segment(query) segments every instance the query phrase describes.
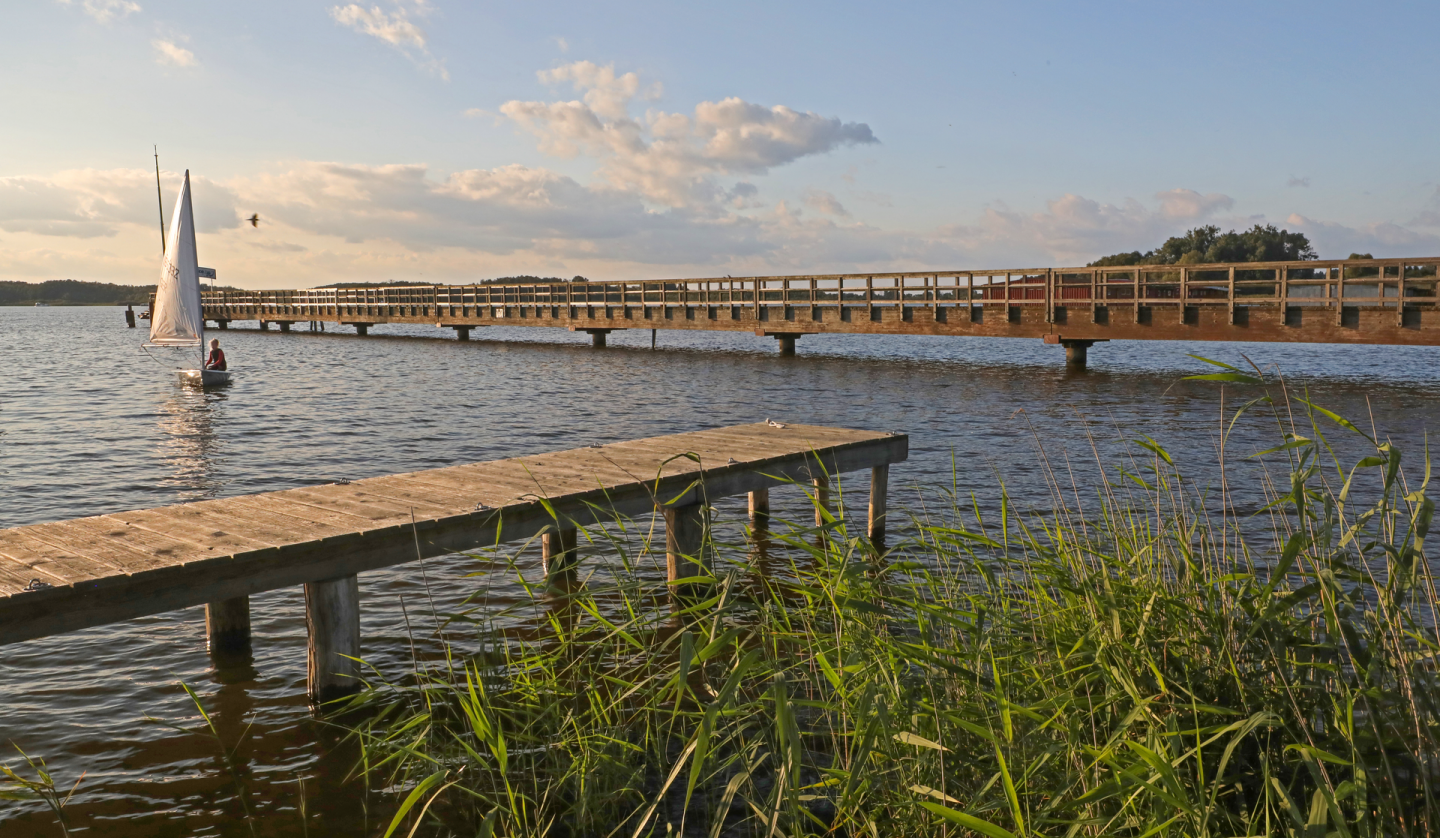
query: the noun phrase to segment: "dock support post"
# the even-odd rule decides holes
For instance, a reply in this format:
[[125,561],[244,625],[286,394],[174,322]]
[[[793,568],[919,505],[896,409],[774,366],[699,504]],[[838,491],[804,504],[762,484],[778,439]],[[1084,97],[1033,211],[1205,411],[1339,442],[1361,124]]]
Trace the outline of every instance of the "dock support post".
[[251,643],[251,627],[249,603],[247,595],[231,598],[206,604],[207,650],[213,654],[239,653],[249,650]]
[[592,339],[592,347],[596,349],[602,349],[606,348],[608,331],[604,330],[591,330],[590,332]]
[[829,481],[828,476],[812,478],[812,484],[815,490],[815,526],[820,529],[827,524],[825,513],[829,508]]
[[278,324],[281,332],[288,333],[292,324],[287,321],[279,321]]
[[756,533],[762,532],[768,529],[770,514],[770,507],[769,488],[755,490],[749,493],[748,499],[749,505],[749,515],[752,531]]
[[215,321],[219,329],[224,330],[228,330],[228,323],[231,322],[227,319],[220,319]]
[[309,695],[314,702],[322,704],[353,693],[360,689],[360,665],[352,659],[360,655],[360,633],[358,577],[353,575],[305,584],[306,620],[309,637],[308,654],[308,679]]
[[578,534],[576,529],[563,527],[542,535],[542,565],[548,581],[558,577],[573,577],[578,560]]
[[873,545],[878,549],[883,548],[886,524],[888,484],[888,465],[873,466],[868,513],[868,535]]
[[470,338],[471,327],[467,326],[453,326],[456,333],[457,340],[462,341],[468,341]]
[[[711,565],[704,549],[707,509],[703,502],[681,506],[668,506],[663,509],[666,530],[667,580],[672,586],[684,579],[711,572]],[[681,588],[672,588],[672,597],[677,600],[694,599],[694,585],[688,585]]]
[[125,314],[125,321],[128,328],[136,328],[136,317],[133,308],[133,304],[127,305],[127,310]]
[[780,334],[775,336],[778,340],[779,354],[782,357],[792,357],[795,355],[797,335],[792,334]]
[[270,325],[269,321],[263,319],[258,321],[258,326],[261,331],[268,331]]
[[369,324],[363,323],[353,324],[356,330],[357,335],[364,336],[368,334]]

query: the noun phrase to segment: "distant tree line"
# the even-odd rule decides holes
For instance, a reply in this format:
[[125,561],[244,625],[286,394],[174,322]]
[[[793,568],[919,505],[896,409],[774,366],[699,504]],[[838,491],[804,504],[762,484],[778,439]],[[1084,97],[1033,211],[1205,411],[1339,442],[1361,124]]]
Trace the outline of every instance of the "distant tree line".
[[156,285],[134,286],[66,279],[34,283],[15,281],[0,281],[0,305],[34,305],[39,302],[51,305],[111,305],[127,303],[146,303],[155,290]]
[[1234,230],[1222,233],[1218,226],[1210,225],[1194,228],[1182,235],[1170,238],[1157,248],[1146,252],[1135,251],[1110,255],[1089,263],[1093,267],[1144,265],[1184,265],[1193,264],[1316,260],[1318,256],[1307,237],[1302,233],[1278,229],[1273,225],[1257,224],[1242,233]]
[[[18,281],[0,281],[0,306],[32,306],[39,302],[49,305],[117,305],[130,303],[147,304],[156,289],[155,285],[126,285],[65,279],[33,283]],[[240,290],[229,286],[215,286],[215,290],[235,291]],[[210,290],[208,283],[204,289]]]

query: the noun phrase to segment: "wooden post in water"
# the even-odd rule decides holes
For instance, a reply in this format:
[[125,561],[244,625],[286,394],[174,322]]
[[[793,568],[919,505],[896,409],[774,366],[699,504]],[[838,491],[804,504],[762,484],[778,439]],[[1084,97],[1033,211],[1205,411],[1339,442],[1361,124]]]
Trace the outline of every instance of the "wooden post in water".
[[127,310],[125,314],[125,321],[128,328],[136,328],[136,317],[133,308],[133,304],[127,304]]
[[749,514],[752,531],[759,533],[769,529],[770,507],[769,488],[751,491],[748,496],[749,508]]
[[576,529],[563,527],[542,535],[542,566],[548,580],[564,576],[573,576],[578,562],[578,534]]
[[456,326],[454,327],[458,341],[468,341],[470,338],[471,327],[467,326]]
[[[668,506],[663,509],[666,530],[667,580],[672,586],[680,580],[710,572],[710,563],[704,549],[707,509],[703,502],[682,506]],[[682,589],[672,589],[672,595],[677,599],[691,598],[692,586],[687,586]]]
[[888,485],[888,465],[873,466],[868,513],[868,537],[877,549],[883,548],[885,537]]
[[821,476],[811,480],[815,490],[815,527],[820,528],[826,526],[825,513],[829,508],[829,481],[828,476]]
[[591,330],[590,332],[592,339],[592,347],[595,349],[606,349],[608,330]]
[[778,340],[779,352],[780,357],[792,357],[795,355],[797,334],[778,334],[775,336]]
[[309,637],[308,654],[308,691],[313,702],[323,703],[346,696],[359,690],[360,664],[351,659],[360,655],[360,633],[358,579],[354,574],[344,577],[305,584],[306,620]]
[[248,597],[241,596],[209,603],[206,608],[207,650],[213,654],[239,653],[249,650],[251,643],[251,624]]

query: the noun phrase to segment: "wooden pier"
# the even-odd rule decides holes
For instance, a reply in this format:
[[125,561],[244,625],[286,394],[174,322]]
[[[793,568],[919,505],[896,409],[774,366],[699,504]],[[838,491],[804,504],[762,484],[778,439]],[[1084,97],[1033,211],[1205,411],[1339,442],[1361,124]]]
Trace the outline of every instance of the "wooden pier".
[[233,321],[259,321],[262,329],[274,324],[286,332],[295,322],[331,322],[351,327],[362,336],[383,323],[423,324],[452,329],[464,340],[476,329],[495,325],[563,328],[588,333],[600,349],[611,331],[631,329],[750,332],[776,338],[781,355],[793,355],[799,337],[828,334],[941,335],[1038,338],[1065,349],[1068,363],[1084,367],[1087,349],[1098,341],[1146,339],[1440,345],[1440,311],[1437,307],[1437,257],[1402,259],[973,270],[802,276],[365,288],[322,288],[302,291],[204,292],[204,317],[225,329]]
[[766,422],[317,486],[0,530],[0,645],[205,604],[208,641],[213,650],[244,649],[251,643],[248,596],[288,586],[304,585],[309,633],[309,690],[321,702],[356,689],[361,649],[357,574],[422,558],[542,536],[546,574],[573,573],[578,560],[576,526],[661,510],[665,519],[668,578],[672,583],[708,573],[708,507],[718,498],[749,493],[752,517],[769,515],[768,489],[791,482],[813,484],[822,494],[834,475],[871,469],[869,537],[883,540],[888,466],[908,458],[906,435]]

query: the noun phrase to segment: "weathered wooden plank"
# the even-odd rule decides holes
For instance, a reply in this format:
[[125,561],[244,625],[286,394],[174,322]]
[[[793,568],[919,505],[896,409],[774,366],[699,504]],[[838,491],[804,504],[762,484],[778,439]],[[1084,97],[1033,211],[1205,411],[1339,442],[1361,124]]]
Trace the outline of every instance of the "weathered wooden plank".
[[147,510],[113,513],[109,517],[139,528],[162,534],[169,534],[213,546],[217,554],[231,554],[267,548],[273,546],[258,540],[246,538],[202,518],[195,512],[180,505]]
[[363,531],[373,526],[372,520],[343,513],[327,511],[315,507],[277,500],[267,495],[237,496],[229,500],[237,510],[244,510],[244,514],[272,519],[307,528],[324,537]]
[[25,534],[45,542],[59,549],[69,551],[100,562],[125,574],[133,574],[169,566],[172,562],[121,542],[110,539],[78,521],[66,521],[25,527]]
[[68,526],[79,528],[95,536],[124,545],[137,552],[156,558],[169,565],[215,556],[214,547],[130,526],[124,522],[105,516],[96,516],[63,522]]
[[124,572],[112,566],[26,535],[22,529],[0,530],[0,554],[10,559],[15,565],[45,582],[55,585],[68,585],[125,576]]

